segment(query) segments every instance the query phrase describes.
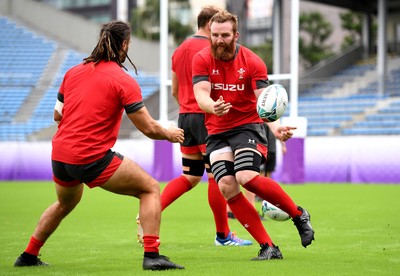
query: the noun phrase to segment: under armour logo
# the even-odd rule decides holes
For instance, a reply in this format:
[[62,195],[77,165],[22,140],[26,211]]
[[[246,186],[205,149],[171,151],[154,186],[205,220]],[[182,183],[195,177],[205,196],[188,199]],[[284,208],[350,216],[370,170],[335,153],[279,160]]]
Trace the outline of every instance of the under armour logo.
[[253,139],[249,139],[248,142],[250,144],[255,144],[255,140]]
[[213,75],[219,75],[219,70],[217,69],[213,69],[212,72]]

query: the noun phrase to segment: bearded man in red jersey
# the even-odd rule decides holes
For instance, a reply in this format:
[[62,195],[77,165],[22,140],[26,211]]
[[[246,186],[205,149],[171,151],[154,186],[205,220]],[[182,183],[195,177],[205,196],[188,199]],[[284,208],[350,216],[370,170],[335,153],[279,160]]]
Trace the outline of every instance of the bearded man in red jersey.
[[[256,110],[256,101],[263,89],[268,86],[267,68],[262,60],[250,50],[237,43],[239,35],[237,31],[238,23],[236,16],[226,11],[221,11],[213,16],[211,20],[211,46],[197,53],[194,57],[192,67],[192,73],[195,97],[201,109],[206,112],[205,121],[208,133],[206,141],[207,153],[210,159],[211,169],[221,191],[234,215],[259,244],[261,248],[257,257],[251,260],[283,259],[283,257],[278,247],[273,242],[266,231],[255,208],[240,191],[240,185],[249,191],[279,207],[290,215],[300,235],[302,245],[306,248],[314,239],[314,231],[311,226],[309,213],[304,209],[298,206],[294,202],[278,183],[269,178],[259,175],[260,165],[266,158],[268,144],[263,122],[259,117]],[[295,127],[282,126],[278,121],[267,125],[278,139],[285,141],[292,137]]]
[[198,29],[195,35],[185,40],[174,52],[172,59],[172,94],[179,105],[179,113],[178,126],[184,130],[185,140],[181,145],[183,174],[178,177],[170,181],[163,190],[160,197],[162,210],[166,208],[181,196],[196,186],[200,181],[206,168],[208,179],[208,201],[214,216],[216,230],[216,234],[214,244],[218,246],[244,246],[251,245],[252,241],[240,239],[230,230],[226,213],[227,205],[226,201],[219,190],[218,186],[212,175],[208,158],[207,160],[205,141],[207,135],[207,131],[204,124],[204,112],[199,108],[194,95],[192,81],[192,61],[193,57],[197,52],[210,45],[210,33],[209,22],[212,16],[220,10],[212,6],[202,8],[197,18]]

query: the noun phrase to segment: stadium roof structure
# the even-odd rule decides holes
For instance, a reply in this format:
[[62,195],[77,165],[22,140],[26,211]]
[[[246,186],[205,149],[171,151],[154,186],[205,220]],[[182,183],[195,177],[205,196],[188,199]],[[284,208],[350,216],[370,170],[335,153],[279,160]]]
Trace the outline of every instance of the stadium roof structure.
[[[380,0],[310,0],[308,1],[324,4],[330,5],[338,7],[345,8],[358,12],[370,12],[376,14],[378,13],[378,5]],[[389,13],[396,12],[400,12],[400,0],[385,0],[387,1],[387,5],[388,11]]]

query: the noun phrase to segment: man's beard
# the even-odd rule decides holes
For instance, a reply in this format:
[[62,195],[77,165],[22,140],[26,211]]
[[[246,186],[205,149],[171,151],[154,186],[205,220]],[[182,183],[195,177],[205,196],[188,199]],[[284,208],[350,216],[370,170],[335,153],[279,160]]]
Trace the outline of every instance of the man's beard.
[[233,59],[235,55],[235,44],[233,40],[228,44],[222,43],[214,45],[214,44],[211,45],[211,49],[213,57],[218,60],[227,61],[229,61]]

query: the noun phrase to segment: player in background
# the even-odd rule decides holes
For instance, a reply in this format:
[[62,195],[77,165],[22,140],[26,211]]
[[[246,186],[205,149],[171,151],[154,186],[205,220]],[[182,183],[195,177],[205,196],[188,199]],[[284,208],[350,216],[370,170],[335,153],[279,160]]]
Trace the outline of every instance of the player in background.
[[59,123],[57,131],[52,140],[52,162],[53,178],[58,199],[44,211],[35,229],[25,250],[17,259],[14,266],[45,266],[49,265],[38,258],[40,249],[66,216],[74,209],[81,199],[85,184],[90,188],[98,187],[113,193],[135,197],[140,200],[140,215],[144,218],[142,222],[144,233],[144,256],[142,266],[144,270],[184,269],[185,268],[170,261],[168,257],[159,254],[159,236],[161,213],[159,190],[159,183],[149,175],[135,162],[111,150],[117,139],[124,109],[135,127],[151,139],[167,140],[174,143],[182,143],[184,139],[183,130],[173,127],[166,129],[151,117],[144,105],[140,88],[137,82],[121,68],[127,69],[122,64],[127,57],[136,70],[135,66],[127,55],[130,43],[131,30],[129,25],[121,21],[113,21],[102,26],[99,40],[91,55],[80,64],[70,69],[65,75],[58,94],[54,114],[54,120]]
[[[263,122],[259,117],[256,110],[256,101],[262,91],[268,84],[267,69],[263,61],[247,48],[238,44],[237,17],[226,11],[221,11],[213,16],[211,20],[211,46],[204,49],[196,54],[193,59],[193,82],[196,99],[201,109],[206,112],[205,119],[208,135],[206,140],[207,154],[210,158],[212,172],[230,208],[238,220],[260,245],[261,249],[255,260],[281,259],[283,256],[266,231],[255,208],[240,191],[240,186],[254,193],[261,198],[270,202],[290,215],[300,235],[302,245],[306,248],[314,239],[314,231],[311,226],[309,213],[304,209],[296,205],[280,185],[271,179],[259,175],[260,165],[265,159],[267,152],[267,142]],[[267,124],[278,139],[285,141],[292,137],[295,127],[283,126],[278,121]]]
[[267,158],[266,162],[262,163],[260,167],[260,174],[269,178],[273,177],[272,176],[272,173],[275,171],[277,158],[277,150],[276,141],[279,140],[279,141],[281,145],[281,150],[283,155],[287,153],[286,143],[283,141],[276,138],[272,132],[268,127],[268,124],[265,123],[264,125],[266,132],[268,143],[268,149]]
[[[179,113],[178,126],[184,130],[185,140],[181,145],[183,174],[169,182],[163,190],[161,194],[161,208],[163,210],[185,193],[189,191],[199,183],[206,168],[208,179],[208,201],[213,213],[216,227],[216,232],[215,245],[243,246],[252,244],[251,241],[240,239],[233,233],[230,230],[226,213],[227,204],[225,199],[222,195],[211,173],[210,166],[205,154],[206,150],[205,141],[207,135],[207,131],[204,124],[204,112],[199,108],[193,93],[192,76],[192,59],[195,54],[202,49],[210,45],[210,35],[209,22],[212,16],[220,10],[211,6],[203,8],[197,16],[198,31],[191,37],[185,40],[174,52],[172,59],[172,94],[176,100],[179,106]],[[141,240],[140,219],[138,225],[138,240],[141,244]]]

